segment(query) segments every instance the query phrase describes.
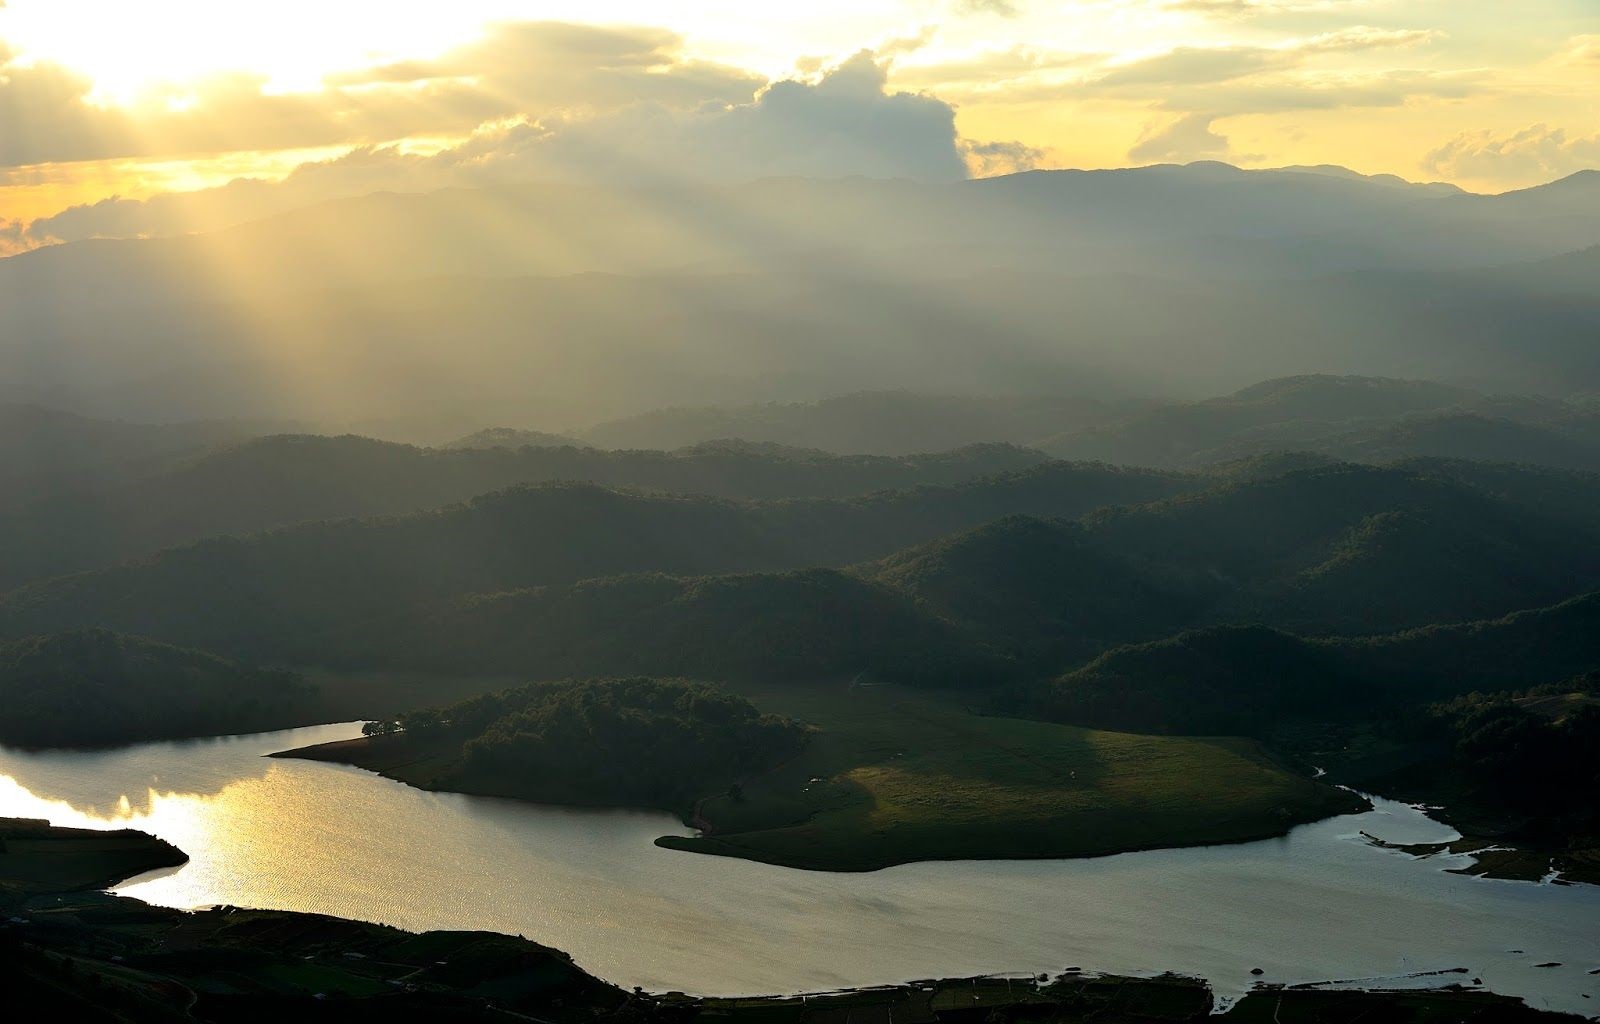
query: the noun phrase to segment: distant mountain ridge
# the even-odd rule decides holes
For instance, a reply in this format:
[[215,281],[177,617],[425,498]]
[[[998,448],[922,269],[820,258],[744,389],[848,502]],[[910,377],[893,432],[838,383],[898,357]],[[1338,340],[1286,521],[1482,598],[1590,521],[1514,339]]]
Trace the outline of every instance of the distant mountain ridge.
[[0,261],[0,301],[11,315],[0,353],[0,400],[26,398],[122,416],[239,414],[321,421],[393,417],[425,405],[442,417],[491,408],[491,422],[614,418],[648,406],[738,403],[867,389],[1153,393],[1182,364],[1185,394],[1228,389],[1253,378],[1311,371],[1497,380],[1552,390],[1595,388],[1600,371],[1571,338],[1593,336],[1600,316],[1592,291],[1566,285],[1554,304],[1541,263],[1600,244],[1600,207],[1591,175],[1504,196],[1471,196],[1314,169],[1263,171],[1202,164],[1087,172],[1041,171],[939,186],[896,181],[776,179],[720,188],[615,189],[531,186],[353,197],[194,237],[79,241]]
[[1106,420],[1133,403],[1083,397],[1015,396],[982,397],[927,395],[907,391],[859,392],[805,403],[773,403],[733,407],[666,408],[603,423],[582,432],[587,439],[606,447],[672,449],[726,439],[852,454],[867,453],[890,454],[942,451],[982,442],[1027,445],[1061,431]]
[[1059,456],[1149,466],[1196,466],[1269,451],[1302,448],[1344,458],[1378,461],[1424,455],[1492,459],[1511,456],[1561,467],[1600,469],[1600,460],[1590,453],[1588,435],[1600,446],[1600,430],[1596,418],[1560,400],[1531,396],[1500,396],[1428,381],[1327,375],[1305,375],[1265,381],[1229,395],[1193,403],[1159,404],[1121,419],[1039,441],[1039,446]]

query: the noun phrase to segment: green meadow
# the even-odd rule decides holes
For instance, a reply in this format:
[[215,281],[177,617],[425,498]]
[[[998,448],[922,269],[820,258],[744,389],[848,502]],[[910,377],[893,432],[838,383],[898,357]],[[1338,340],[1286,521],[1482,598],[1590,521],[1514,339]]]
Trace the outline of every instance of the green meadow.
[[867,870],[919,860],[1082,857],[1143,849],[1245,841],[1280,835],[1294,825],[1356,808],[1360,799],[1298,774],[1248,739],[1137,735],[978,715],[935,697],[885,686],[744,690],[761,708],[804,720],[818,729],[804,752],[776,769],[699,802],[693,816],[704,835],[659,839],[661,846],[814,869]]

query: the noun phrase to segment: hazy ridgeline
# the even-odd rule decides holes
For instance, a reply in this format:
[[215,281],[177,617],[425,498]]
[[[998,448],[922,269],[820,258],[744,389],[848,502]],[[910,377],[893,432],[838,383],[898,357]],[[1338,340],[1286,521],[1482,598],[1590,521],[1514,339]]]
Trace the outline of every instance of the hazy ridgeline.
[[9,316],[0,356],[0,397],[107,415],[170,419],[242,415],[367,425],[362,431],[421,441],[503,424],[561,431],[665,405],[741,404],[898,387],[945,393],[1092,396],[1089,406],[1152,395],[1200,397],[1274,376],[1311,370],[1427,378],[1570,395],[1600,386],[1592,339],[1600,322],[1596,301],[1600,231],[1600,174],[1588,173],[1528,191],[1486,197],[1325,169],[1246,172],[1214,163],[1101,172],[1039,172],[941,186],[904,182],[773,180],[740,186],[650,190],[563,186],[373,196],[341,201],[195,237],[76,242],[0,261],[0,300]]

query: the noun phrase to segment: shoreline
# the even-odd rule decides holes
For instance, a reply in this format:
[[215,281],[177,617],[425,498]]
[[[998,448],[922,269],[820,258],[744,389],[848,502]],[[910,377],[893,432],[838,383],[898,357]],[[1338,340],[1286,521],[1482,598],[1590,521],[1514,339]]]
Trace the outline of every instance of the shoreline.
[[[127,996],[130,977],[169,997],[181,992],[187,1008],[203,1004],[215,1021],[254,1019],[244,1009],[266,997],[287,1013],[330,1002],[350,1013],[413,1002],[453,1020],[532,1011],[551,1024],[599,1020],[683,1024],[750,1024],[827,1019],[833,1013],[955,1024],[972,1021],[971,1014],[1050,1014],[1053,1020],[1130,1024],[1156,1019],[1181,1022],[1274,1020],[1289,1024],[1364,1014],[1459,1013],[1474,1019],[1539,1022],[1579,1021],[1583,1017],[1534,1009],[1521,999],[1489,992],[1464,966],[1376,978],[1280,983],[1261,980],[1238,996],[1219,995],[1212,981],[1179,974],[1106,974],[1077,967],[1042,973],[997,973],[780,994],[696,997],[679,991],[625,990],[584,970],[568,953],[515,936],[483,931],[413,931],[326,915],[220,906],[198,911],[165,908],[97,889],[100,882],[80,879],[35,891],[0,921],[0,943],[22,985],[49,983],[54,964],[70,962],[92,992],[113,1001]],[[27,832],[58,844],[103,846],[108,835],[182,853],[144,833],[62,829],[28,820]],[[213,975],[219,957],[234,965],[220,989]]]

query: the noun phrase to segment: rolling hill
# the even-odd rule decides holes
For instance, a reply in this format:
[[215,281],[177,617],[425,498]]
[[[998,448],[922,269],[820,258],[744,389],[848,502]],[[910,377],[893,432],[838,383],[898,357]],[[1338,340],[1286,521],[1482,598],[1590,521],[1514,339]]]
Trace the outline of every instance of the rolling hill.
[[1382,462],[1398,458],[1432,455],[1484,459],[1534,455],[1521,461],[1543,462],[1545,453],[1535,439],[1557,437],[1547,423],[1576,413],[1565,403],[1548,399],[1491,395],[1428,381],[1310,374],[1264,381],[1229,395],[1198,402],[1159,405],[1116,421],[1038,441],[1039,446],[1060,457],[1096,459],[1120,464],[1175,467],[1198,466],[1284,449],[1306,449],[1354,461]]
[[1384,632],[1437,622],[1483,617],[1551,603],[1600,584],[1600,556],[1593,529],[1566,523],[1453,480],[1394,469],[1338,465],[1231,483],[1144,506],[1104,510],[1085,521],[1096,541],[1124,557],[1163,566],[1224,588],[1228,595],[1209,612],[1215,620],[1265,622],[1313,632]]
[[32,501],[0,515],[0,586],[105,566],[210,537],[248,534],[299,523],[403,514],[448,505],[516,484],[567,481],[736,498],[844,497],[879,489],[952,484],[1041,465],[1043,454],[1001,445],[976,446],[934,455],[899,457],[844,457],[719,445],[671,453],[655,451],[608,452],[574,446],[432,450],[350,436],[280,435],[227,445],[153,469],[137,480]]
[[98,630],[85,630],[0,643],[0,700],[6,711],[0,718],[0,743],[33,747],[114,745],[153,740],[254,732],[305,724],[315,718],[313,691],[293,674],[252,668],[206,653]]
[[959,397],[888,391],[850,394],[808,403],[772,403],[746,406],[661,409],[602,423],[583,432],[586,438],[607,447],[674,448],[726,437],[844,453],[875,453],[934,452],[982,442],[1004,442],[1022,445],[1116,416],[1128,404],[1086,397]]
[[1474,690],[1505,691],[1564,681],[1600,667],[1600,595],[1592,594],[1555,605],[1482,621],[1429,627],[1381,637],[1310,639],[1258,626],[1229,626],[1186,632],[1172,638],[1116,649],[1060,678],[1044,692],[1028,698],[1033,711],[1064,721],[1120,729],[1201,734],[1258,734],[1296,718],[1326,720],[1367,717]]
[[297,634],[311,634],[458,594],[492,592],[638,572],[696,575],[852,564],[1015,512],[1073,517],[1108,504],[1145,501],[1200,485],[1198,478],[1064,463],[1050,463],[1028,470],[949,487],[887,492],[846,500],[818,499],[758,502],[613,491],[593,485],[559,484],[512,488],[443,509],[397,518],[317,523],[239,538],[219,538],[161,552],[147,561],[30,584],[0,598],[0,629],[12,635],[92,624],[230,652],[270,654]]

